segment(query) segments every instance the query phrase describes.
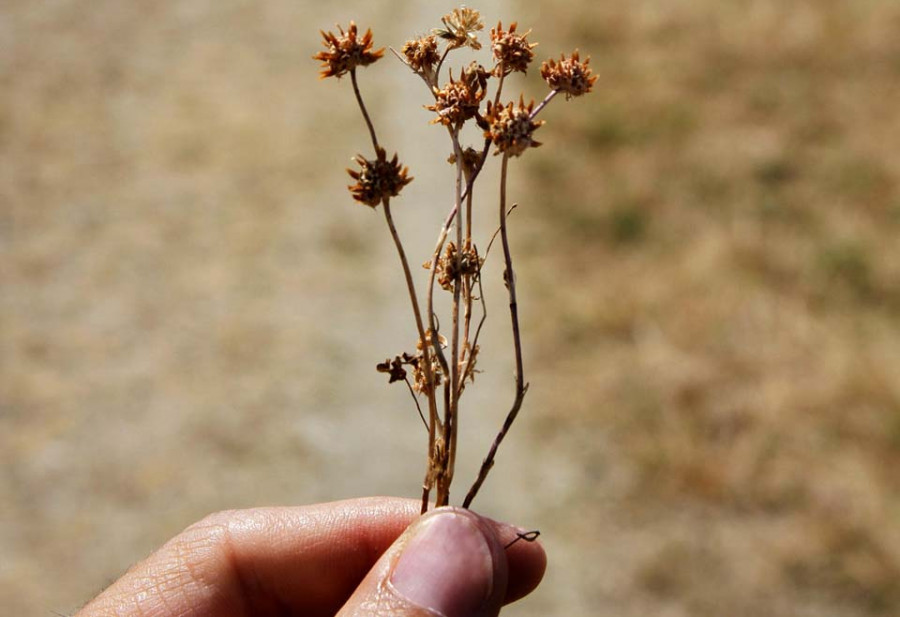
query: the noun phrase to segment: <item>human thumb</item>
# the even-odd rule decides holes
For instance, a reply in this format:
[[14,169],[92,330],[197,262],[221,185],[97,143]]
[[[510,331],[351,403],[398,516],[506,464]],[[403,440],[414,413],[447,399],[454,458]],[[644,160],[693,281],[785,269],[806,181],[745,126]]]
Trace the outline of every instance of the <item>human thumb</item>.
[[381,557],[339,613],[337,617],[497,617],[506,593],[508,573],[506,555],[494,528],[484,519],[465,509],[447,507],[431,511],[412,524]]

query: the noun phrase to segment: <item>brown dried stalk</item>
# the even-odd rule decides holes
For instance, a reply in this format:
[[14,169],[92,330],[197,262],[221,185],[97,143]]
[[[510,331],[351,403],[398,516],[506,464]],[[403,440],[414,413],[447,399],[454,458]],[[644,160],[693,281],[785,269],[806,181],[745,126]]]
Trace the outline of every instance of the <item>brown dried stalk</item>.
[[[426,512],[433,489],[436,507],[449,504],[457,452],[461,400],[467,382],[474,379],[481,332],[488,315],[482,280],[482,267],[494,238],[482,257],[473,238],[474,188],[492,146],[502,156],[499,203],[499,232],[504,256],[504,280],[508,291],[515,363],[515,391],[512,405],[462,505],[468,509],[486,479],[501,444],[518,415],[528,389],[523,370],[523,359],[515,276],[509,242],[507,196],[509,160],[540,144],[532,135],[544,122],[535,118],[560,91],[569,99],[588,93],[597,78],[591,74],[587,59],[582,62],[577,52],[543,64],[540,73],[552,90],[536,108],[534,102],[501,103],[507,75],[528,70],[536,44],[525,40],[531,31],[520,33],[514,21],[505,31],[500,23],[490,31],[492,66],[488,69],[474,62],[454,72],[450,68],[447,81],[441,82],[441,70],[453,50],[482,48],[477,33],[485,28],[478,11],[462,7],[441,18],[444,26],[425,36],[405,42],[400,53],[391,51],[427,85],[433,103],[425,107],[436,114],[431,123],[445,126],[452,146],[455,181],[452,205],[441,226],[433,252],[426,267],[430,269],[425,296],[425,314],[421,310],[409,261],[392,216],[391,201],[412,179],[395,154],[391,159],[380,144],[358,84],[357,68],[368,66],[381,58],[384,50],[373,50],[371,30],[361,36],[353,21],[346,31],[339,27],[339,34],[321,32],[326,50],[313,57],[322,62],[322,78],[350,75],[353,91],[368,131],[375,154],[374,158],[356,157],[360,170],[347,170],[356,183],[349,187],[355,200],[374,209],[380,205],[402,267],[418,338],[415,353],[404,353],[378,365],[378,371],[390,374],[390,382],[405,382],[428,433],[426,473],[422,485],[422,511]],[[440,333],[440,324],[434,309],[435,282],[452,293],[448,340]],[[463,125],[474,121],[484,133],[483,149],[463,148],[461,138]],[[480,301],[481,316],[472,332],[475,301]],[[417,397],[426,396],[429,410],[424,414]],[[493,96],[487,96],[490,79],[497,79]],[[446,46],[440,53],[439,40]],[[406,371],[413,370],[412,382]]]
[[494,460],[499,447],[515,420],[521,408],[528,386],[524,381],[524,374],[520,331],[518,317],[518,308],[514,272],[508,237],[506,199],[507,175],[509,155],[504,153],[501,165],[500,198],[500,231],[505,263],[504,278],[509,296],[509,308],[513,335],[515,358],[515,398],[501,429],[495,438],[474,482],[464,499],[463,508],[469,508],[494,464]]

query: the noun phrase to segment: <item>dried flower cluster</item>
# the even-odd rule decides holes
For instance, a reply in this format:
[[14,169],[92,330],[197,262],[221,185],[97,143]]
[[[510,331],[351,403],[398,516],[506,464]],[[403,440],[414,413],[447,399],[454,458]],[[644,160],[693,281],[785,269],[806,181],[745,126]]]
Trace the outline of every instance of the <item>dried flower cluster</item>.
[[405,367],[409,367],[413,374],[413,381],[410,387],[414,392],[425,393],[435,385],[440,386],[442,381],[439,363],[431,359],[434,378],[427,378],[426,373],[423,369],[424,355],[420,347],[416,354],[403,353],[376,365],[376,371],[389,374],[389,383],[408,380],[408,373]]
[[442,124],[449,127],[460,127],[466,121],[475,117],[486,94],[487,78],[487,71],[480,65],[473,63],[461,71],[459,80],[455,81],[450,73],[448,83],[442,88],[434,88],[435,103],[425,108],[438,114],[432,122]]
[[567,99],[589,93],[598,76],[592,75],[592,70],[588,65],[591,58],[587,58],[584,62],[580,61],[579,53],[577,49],[567,58],[563,55],[558,63],[552,59],[545,61],[541,68],[541,76],[548,84],[552,90],[565,92]]
[[434,35],[430,35],[407,41],[402,48],[403,53],[409,66],[416,72],[428,76],[432,75],[436,65],[440,62],[441,56],[438,50],[438,44]]
[[538,44],[529,42],[525,39],[531,31],[521,34],[517,33],[517,23],[513,22],[507,32],[502,29],[502,23],[498,22],[497,27],[491,30],[490,36],[492,43],[491,49],[497,62],[494,74],[498,76],[502,74],[507,75],[514,71],[525,73],[534,56],[533,48]]
[[[454,242],[448,240],[443,254],[437,262],[437,282],[446,291],[454,291],[456,282],[462,280],[466,277],[473,277],[478,275],[483,262],[474,246],[467,245],[461,251]],[[432,263],[426,262],[425,267],[430,268]]]
[[481,45],[477,39],[476,33],[484,28],[479,12],[471,8],[461,7],[442,17],[443,28],[434,28],[434,34],[446,41],[451,49],[468,46],[475,50],[481,49]]
[[414,179],[408,176],[408,168],[404,167],[399,163],[397,154],[388,162],[385,150],[378,147],[376,159],[367,161],[361,154],[353,158],[360,165],[361,171],[347,170],[350,175],[357,183],[348,187],[356,201],[374,208],[388,199],[398,195],[403,187]]
[[530,147],[536,147],[543,145],[532,138],[534,131],[544,124],[544,120],[533,120],[534,102],[524,105],[524,101],[521,97],[517,107],[511,102],[504,107],[500,105],[494,106],[489,103],[486,116],[489,126],[484,135],[491,140],[496,148],[495,154],[505,153],[511,156],[519,156]]
[[[446,129],[451,147],[450,164],[454,167],[456,182],[451,198],[452,206],[440,228],[435,248],[425,266],[429,271],[424,301],[420,299],[406,252],[393,219],[391,202],[412,179],[396,154],[390,159],[379,141],[358,85],[357,70],[382,58],[384,49],[374,50],[370,29],[361,37],[353,21],[346,32],[339,27],[339,34],[322,33],[326,49],[313,57],[322,62],[321,77],[351,76],[353,91],[371,138],[374,157],[355,156],[359,170],[347,170],[355,183],[348,187],[354,200],[375,209],[380,206],[401,262],[416,328],[415,351],[401,353],[378,364],[376,370],[387,375],[390,383],[405,381],[428,434],[427,463],[422,496],[423,513],[429,506],[433,490],[438,507],[448,503],[453,478],[460,418],[460,397],[476,373],[479,339],[487,315],[482,286],[483,268],[492,243],[499,236],[502,252],[502,276],[508,292],[515,364],[515,391],[507,417],[462,504],[468,508],[491,469],[498,448],[521,408],[529,384],[525,383],[515,279],[507,222],[508,161],[539,145],[533,135],[545,122],[536,118],[560,91],[569,99],[589,93],[597,78],[578,53],[542,63],[541,74],[551,91],[540,103],[503,99],[504,86],[512,73],[525,73],[534,58],[535,43],[527,41],[531,31],[519,32],[515,21],[505,31],[500,21],[490,32],[490,61],[487,67],[472,59],[442,80],[442,68],[450,53],[465,48],[476,51],[482,47],[477,35],[485,28],[478,10],[461,7],[444,16],[433,33],[408,40],[395,55],[426,84],[431,101],[423,107],[434,114],[430,123]],[[473,231],[473,220],[490,212],[475,204],[473,188],[492,148],[501,157],[497,231],[490,239],[487,250],[480,252]],[[450,316],[439,321],[433,304],[437,287],[451,294]],[[484,144],[464,145],[463,128],[472,122],[479,127]]]
[[319,78],[335,77],[339,78],[359,66],[366,66],[373,63],[382,57],[384,53],[384,49],[372,51],[373,42],[371,29],[368,29],[363,37],[359,40],[357,25],[351,21],[347,31],[338,26],[340,36],[329,32],[320,31],[327,50],[316,54],[313,58],[322,62],[322,70]]

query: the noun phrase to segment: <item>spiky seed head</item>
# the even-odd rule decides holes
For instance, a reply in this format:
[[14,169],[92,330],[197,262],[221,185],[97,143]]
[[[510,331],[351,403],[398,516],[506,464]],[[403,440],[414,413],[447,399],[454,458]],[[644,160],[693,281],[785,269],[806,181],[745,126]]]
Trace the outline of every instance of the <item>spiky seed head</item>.
[[416,72],[428,76],[432,74],[435,67],[440,60],[437,41],[434,35],[427,35],[416,39],[412,39],[407,41],[401,49],[410,67]]
[[522,97],[517,105],[511,102],[506,105],[493,105],[489,101],[486,117],[489,127],[485,132],[485,137],[490,138],[496,147],[495,154],[503,153],[513,156],[519,156],[530,147],[538,147],[542,144],[533,139],[533,132],[545,123],[541,120],[533,120],[531,116],[534,106],[534,100],[526,106]]
[[552,90],[566,93],[566,99],[590,93],[593,85],[599,77],[592,74],[592,70],[589,66],[590,57],[581,62],[577,48],[569,57],[562,55],[558,63],[552,59],[545,61],[541,68],[541,76]]
[[466,121],[477,115],[480,105],[486,94],[488,74],[484,67],[474,62],[461,71],[459,80],[454,80],[451,71],[449,82],[442,88],[434,88],[435,103],[425,108],[438,114],[432,123],[439,123],[449,127],[460,127]]
[[508,31],[503,31],[502,22],[498,22],[497,27],[491,29],[490,37],[492,43],[491,47],[493,55],[497,62],[494,72],[495,76],[507,75],[515,71],[525,73],[534,56],[533,48],[537,46],[537,43],[529,43],[526,39],[531,30],[520,35],[517,31],[517,22],[511,23]]
[[362,37],[358,37],[358,28],[352,20],[346,32],[338,25],[339,35],[329,32],[320,31],[326,51],[319,52],[312,58],[322,62],[322,69],[320,73],[320,78],[335,77],[339,78],[359,66],[366,66],[373,63],[382,57],[385,49],[372,50],[373,43],[371,29],[368,29]]
[[370,207],[375,208],[385,199],[398,195],[404,186],[414,179],[408,176],[408,168],[404,167],[399,163],[397,154],[388,162],[384,148],[378,148],[376,160],[367,160],[360,154],[353,159],[361,166],[359,171],[348,169],[349,175],[356,181],[355,185],[347,186],[355,200]]

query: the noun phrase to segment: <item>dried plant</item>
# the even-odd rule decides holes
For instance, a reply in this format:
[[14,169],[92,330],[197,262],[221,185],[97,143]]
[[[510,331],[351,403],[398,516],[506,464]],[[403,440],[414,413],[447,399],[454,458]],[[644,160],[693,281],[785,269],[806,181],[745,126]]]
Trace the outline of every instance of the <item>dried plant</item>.
[[[425,266],[430,272],[422,306],[407,256],[393,220],[391,202],[412,179],[395,153],[390,159],[379,141],[359,88],[356,71],[381,59],[384,49],[374,50],[370,29],[361,38],[353,21],[346,32],[338,26],[339,34],[322,32],[326,49],[313,57],[322,62],[321,78],[350,76],[355,96],[370,135],[375,157],[356,156],[360,170],[347,170],[355,183],[348,187],[355,200],[374,209],[380,206],[401,262],[418,338],[413,352],[403,352],[376,365],[378,371],[389,375],[389,383],[405,382],[428,433],[427,462],[422,494],[422,512],[427,510],[433,491],[435,506],[448,505],[454,473],[461,398],[467,385],[475,379],[480,335],[487,316],[482,283],[482,270],[490,245],[482,254],[472,235],[473,188],[492,148],[501,159],[497,230],[504,259],[503,278],[508,294],[515,363],[514,398],[505,420],[462,503],[468,509],[488,475],[500,445],[516,418],[529,387],[525,382],[515,274],[509,240],[507,191],[509,159],[540,145],[533,135],[545,122],[536,118],[558,93],[564,93],[567,99],[589,93],[597,78],[575,50],[570,56],[544,62],[540,74],[551,90],[538,106],[519,95],[518,102],[503,102],[505,79],[514,72],[525,73],[533,59],[535,43],[526,41],[531,31],[519,34],[515,21],[504,31],[501,21],[490,32],[491,68],[472,60],[442,82],[441,72],[450,52],[467,48],[481,50],[478,34],[485,27],[478,11],[465,7],[453,10],[431,34],[407,41],[395,55],[406,67],[423,80],[433,101],[424,107],[436,115],[430,122],[445,127],[453,151],[449,159],[456,175],[451,207],[440,229],[434,251]],[[452,296],[450,317],[441,323],[434,311],[435,284]],[[483,133],[481,148],[461,145],[462,128],[473,121]]]

